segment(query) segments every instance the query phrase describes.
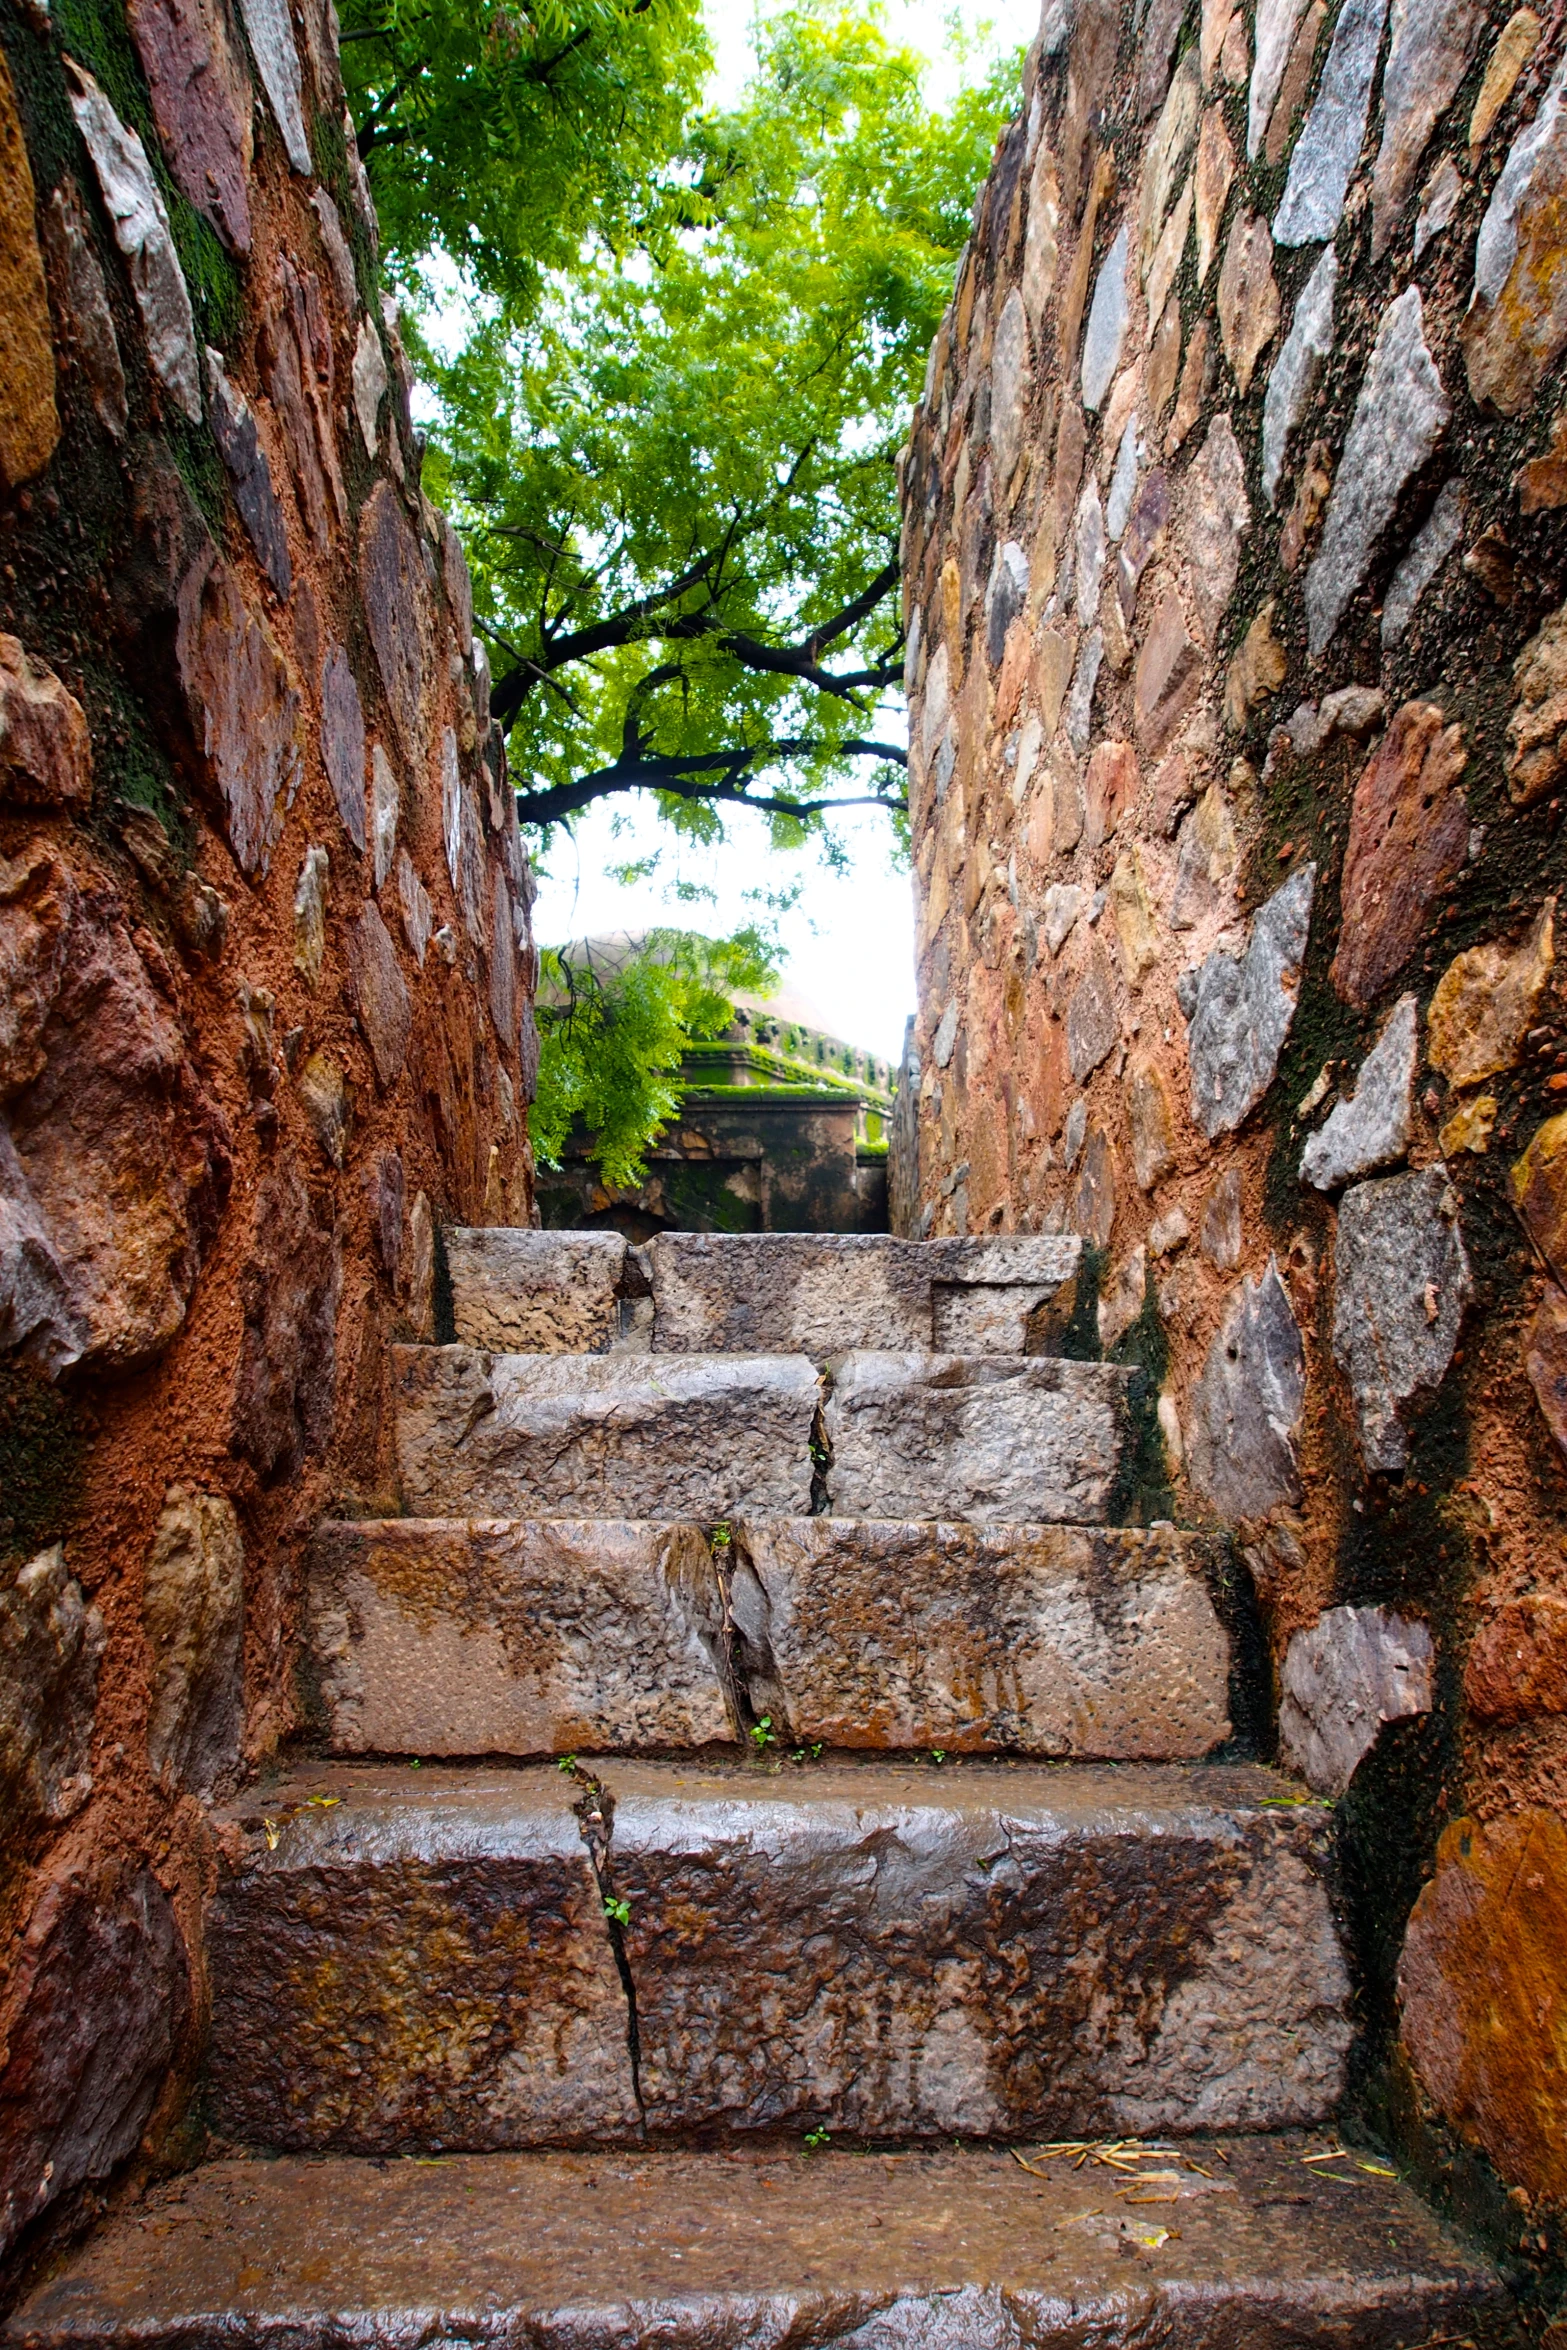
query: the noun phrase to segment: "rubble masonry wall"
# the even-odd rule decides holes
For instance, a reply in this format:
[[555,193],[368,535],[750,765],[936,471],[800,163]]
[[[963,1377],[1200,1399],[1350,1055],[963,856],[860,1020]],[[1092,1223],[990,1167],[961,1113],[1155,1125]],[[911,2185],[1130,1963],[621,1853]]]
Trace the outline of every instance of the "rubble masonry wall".
[[345,116],[331,0],[31,0],[0,15],[0,2254],[86,2211],[127,2156],[177,2161],[195,2143],[183,2118],[206,1993],[195,1921],[215,1864],[207,1806],[294,1726],[290,1658],[303,1540],[324,1506],[388,1499],[387,1344],[432,1329],[439,1222],[528,1222],[533,1200],[524,1114],[533,1072],[531,894],[460,548],[421,492],[406,362],[378,280],[376,224]]
[[1144,1511],[1237,1527],[1270,1640],[1285,1755],[1335,1798],[1362,2004],[1361,2096],[1535,2259],[1567,2200],[1567,1290],[1567,1035],[1555,948],[1567,771],[1566,55],[1560,14],[1476,0],[1049,1],[1017,117],[999,143],[902,463],[919,1001],[894,1152],[894,1213],[915,1233],[1081,1230],[1096,1252],[1074,1343],[1147,1367],[1159,1441]]

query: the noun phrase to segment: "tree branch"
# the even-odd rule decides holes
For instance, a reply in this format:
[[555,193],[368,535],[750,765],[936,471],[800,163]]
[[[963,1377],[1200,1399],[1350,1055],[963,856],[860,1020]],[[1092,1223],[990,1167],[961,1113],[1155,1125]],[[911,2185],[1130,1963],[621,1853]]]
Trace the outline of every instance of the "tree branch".
[[[688,800],[744,806],[766,813],[805,817],[848,807],[877,806],[893,810],[906,810],[906,797],[882,792],[862,796],[808,800],[752,795],[745,786],[756,766],[777,760],[811,755],[823,746],[801,737],[717,752],[677,757],[625,753],[611,766],[565,784],[517,794],[519,821],[538,826],[559,821],[597,800],[641,789],[657,789]],[[843,756],[871,757],[906,768],[907,752],[898,745],[866,740],[850,740],[836,747]]]

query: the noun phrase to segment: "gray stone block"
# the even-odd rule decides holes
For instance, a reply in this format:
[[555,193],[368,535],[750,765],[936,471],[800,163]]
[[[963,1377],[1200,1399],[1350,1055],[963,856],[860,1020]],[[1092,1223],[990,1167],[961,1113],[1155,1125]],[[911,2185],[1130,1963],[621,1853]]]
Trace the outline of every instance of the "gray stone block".
[[1462,1316],[1472,1293],[1470,1268],[1459,1225],[1457,1197],[1441,1164],[1417,1172],[1354,1185],[1342,1195],[1335,1244],[1333,1355],[1353,1388],[1363,1454],[1370,1469],[1397,1470],[1405,1465],[1409,1445],[1398,1407],[1439,1385],[1452,1358]]
[[414,1515],[690,1519],[706,1525],[741,1513],[800,1515],[809,1510],[813,1466],[810,1445],[819,1396],[818,1374],[804,1355],[654,1357],[496,1354],[462,1347],[393,1349],[397,1453],[404,1505]]
[[1337,1104],[1321,1128],[1309,1138],[1301,1158],[1300,1176],[1320,1190],[1332,1190],[1356,1177],[1370,1174],[1397,1163],[1408,1150],[1412,1092],[1418,1051],[1416,998],[1406,994],[1396,1005],[1383,1032],[1362,1063],[1353,1094]]
[[936,1346],[964,1352],[1043,1352],[1044,1336],[1031,1344],[1031,1319],[1074,1279],[1082,1244],[1074,1237],[948,1238],[915,1243],[880,1235],[776,1234],[747,1235],[660,1234],[650,1242],[657,1350],[674,1352],[803,1351],[819,1359],[855,1349],[923,1349]]
[[334,1752],[438,1756],[517,1755],[695,1746],[734,1737],[715,1658],[722,1636],[723,1602],[707,1538],[694,1526],[606,1520],[398,1520],[325,1523],[314,1538],[309,1568],[306,1673],[313,1715]]
[[233,1811],[241,1853],[207,1912],[207,1947],[213,1995],[209,2063],[212,2121],[221,2135],[250,2145],[384,2154],[633,2137],[637,2119],[623,1995],[593,1869],[571,1806],[582,1791],[554,1769],[461,1774],[327,1767],[250,1792]]
[[464,1757],[648,1750],[734,1743],[745,1719],[768,1715],[780,1739],[882,1750],[1004,1751],[1113,1759],[1195,1759],[1225,1738],[1228,1646],[1203,1580],[1214,1564],[1204,1539],[1161,1531],[873,1522],[818,1517],[744,1520],[716,1552],[700,1526],[604,1520],[327,1522],[311,1546],[304,1683],[308,1714],[335,1753]]
[[1232,1521],[1264,1515],[1280,1503],[1297,1503],[1302,1499],[1296,1447],[1306,1388],[1306,1363],[1301,1334],[1273,1257],[1253,1283],[1243,1279],[1231,1293],[1191,1401],[1190,1467],[1193,1483],[1220,1516]]
[[1203,1577],[1214,1562],[1206,1542],[1170,1531],[886,1522],[819,1518],[742,1522],[735,1530],[730,1606],[741,1636],[749,1703],[789,1741],[885,1750],[995,1751],[1121,1760],[1198,1758],[1227,1737],[1228,1644]]
[[923,1769],[798,1767],[771,1778],[735,1767],[612,1766],[614,1887],[631,1911],[624,1942],[637,2002],[641,2091],[650,2131],[830,2128],[877,2134],[1100,2134],[1286,2125],[1327,2119],[1341,2094],[1350,1990],[1325,1885],[1327,1818],[1317,1809],[1263,1809],[1289,1786],[1263,1770],[1219,1766],[1034,1769],[968,1763]]
[[604,1353],[618,1346],[622,1333],[621,1291],[628,1243],[619,1232],[540,1231],[502,1228],[454,1228],[445,1233],[457,1338],[462,1344],[516,1353]]
[[1216,948],[1196,972],[1183,973],[1177,989],[1188,1020],[1193,1117],[1211,1140],[1238,1127],[1272,1084],[1280,1055],[1294,1019],[1313,906],[1316,866],[1310,863],[1298,868],[1258,911],[1243,955]]
[[827,1489],[836,1516],[910,1519],[961,1518],[979,1522],[1103,1522],[1110,1514],[1128,1445],[1127,1388],[1136,1374],[1108,1365],[1017,1357],[972,1358],[920,1353],[865,1352],[848,1355],[837,1367],[823,1418],[831,1457]]

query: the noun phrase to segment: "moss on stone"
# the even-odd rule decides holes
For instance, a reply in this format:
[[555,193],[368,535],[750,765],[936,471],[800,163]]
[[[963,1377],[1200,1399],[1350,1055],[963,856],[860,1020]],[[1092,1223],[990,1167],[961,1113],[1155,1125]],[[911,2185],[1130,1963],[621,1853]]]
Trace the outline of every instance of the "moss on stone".
[[0,1365],[0,1559],[16,1564],[65,1536],[79,1505],[86,1437],[80,1413],[74,1401],[35,1367],[14,1360]]

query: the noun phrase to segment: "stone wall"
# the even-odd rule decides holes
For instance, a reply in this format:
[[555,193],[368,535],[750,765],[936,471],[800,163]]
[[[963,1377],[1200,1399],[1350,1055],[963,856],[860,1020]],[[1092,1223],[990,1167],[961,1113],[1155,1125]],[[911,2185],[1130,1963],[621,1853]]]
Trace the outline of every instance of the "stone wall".
[[902,463],[919,979],[917,1189],[902,1215],[916,1232],[1081,1230],[1097,1252],[1075,1342],[1146,1366],[1165,1460],[1149,1509],[1238,1527],[1271,1638],[1283,1754],[1334,1795],[1361,1974],[1362,2096],[1542,2259],[1567,2192],[1567,1207],[1567,1027],[1554,950],[1567,776],[1567,421],[1560,360],[1567,334],[1567,65],[1559,14],[1476,0],[1144,0],[1049,0],[1017,118],[999,144]]
[[129,2155],[178,2158],[189,2061],[207,1995],[194,1922],[213,1861],[206,1806],[294,1726],[290,1660],[304,1538],[323,1507],[388,1495],[383,1409],[387,1341],[430,1329],[439,1222],[528,1221],[532,1177],[523,1119],[533,1063],[531,893],[457,541],[422,495],[404,352],[378,283],[375,219],[345,124],[331,0],[130,0],[35,0],[0,11],[0,1957],[0,2254],[81,2213]]

